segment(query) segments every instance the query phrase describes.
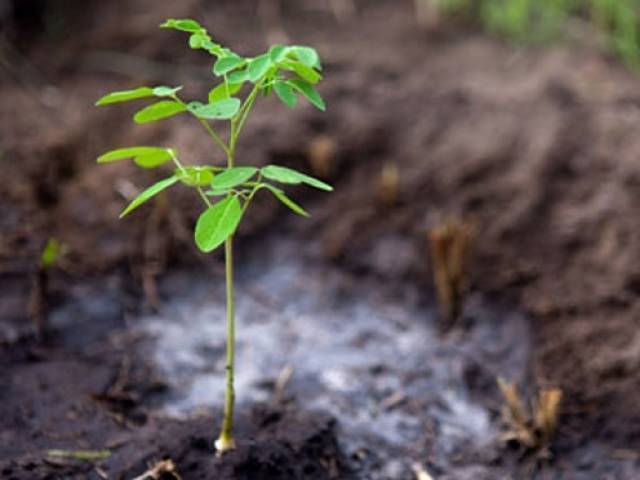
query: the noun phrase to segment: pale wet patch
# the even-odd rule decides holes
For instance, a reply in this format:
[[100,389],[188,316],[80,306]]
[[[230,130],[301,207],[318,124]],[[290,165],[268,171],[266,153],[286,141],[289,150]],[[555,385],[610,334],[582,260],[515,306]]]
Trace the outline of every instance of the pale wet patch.
[[[443,339],[435,329],[435,311],[421,302],[422,293],[414,287],[391,286],[375,279],[362,279],[325,264],[315,264],[296,255],[300,248],[291,242],[271,242],[268,247],[239,261],[236,290],[237,304],[236,394],[239,409],[248,404],[273,400],[273,382],[288,364],[295,369],[283,393],[295,399],[299,408],[328,411],[338,419],[343,447],[350,453],[384,449],[368,478],[384,478],[410,472],[411,459],[404,459],[400,468],[393,452],[415,451],[417,461],[426,448],[444,469],[457,451],[481,451],[496,441],[498,426],[482,391],[491,388],[495,374],[522,381],[527,375],[530,340],[527,320],[519,314],[492,311],[480,297],[472,297],[467,306],[467,329]],[[223,278],[191,279],[188,294],[181,293],[158,314],[143,318],[139,324],[152,339],[152,358],[171,385],[172,394],[162,408],[166,414],[181,415],[203,406],[220,406],[224,397],[225,315]],[[483,386],[473,391],[468,384],[480,382]]]

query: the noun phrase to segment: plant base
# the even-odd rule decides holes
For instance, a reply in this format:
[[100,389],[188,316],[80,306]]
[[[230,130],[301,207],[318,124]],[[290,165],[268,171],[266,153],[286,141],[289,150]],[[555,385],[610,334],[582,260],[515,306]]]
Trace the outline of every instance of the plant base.
[[235,449],[236,445],[235,441],[232,437],[222,434],[215,442],[216,453],[219,457],[230,451]]

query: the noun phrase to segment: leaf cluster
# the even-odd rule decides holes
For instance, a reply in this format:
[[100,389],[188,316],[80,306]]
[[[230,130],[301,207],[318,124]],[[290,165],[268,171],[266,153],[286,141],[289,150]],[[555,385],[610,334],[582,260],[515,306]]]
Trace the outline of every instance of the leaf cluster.
[[[169,19],[160,27],[188,33],[189,48],[204,50],[214,57],[211,70],[215,83],[208,93],[206,101],[186,100],[180,97],[181,86],[138,87],[134,89],[109,93],[95,103],[99,106],[110,105],[139,100],[154,101],[133,114],[134,123],[145,124],[162,120],[184,113],[195,117],[227,156],[227,167],[205,165],[199,166],[183,166],[175,149],[155,146],[136,146],[114,149],[97,158],[98,164],[130,159],[139,167],[150,170],[173,162],[173,174],[142,191],[120,214],[124,217],[158,194],[179,183],[196,189],[207,209],[200,215],[195,228],[195,242],[202,252],[213,251],[235,232],[244,213],[257,193],[264,189],[297,214],[307,216],[307,212],[274,184],[303,184],[326,191],[333,190],[328,184],[290,168],[272,165],[261,168],[234,165],[236,145],[258,95],[268,96],[273,93],[288,107],[294,108],[302,97],[321,110],[325,110],[325,103],[315,87],[322,78],[322,66],[318,53],[312,47],[275,45],[266,52],[254,57],[243,57],[226,47],[214,42],[208,32],[196,21],[189,19]],[[224,140],[209,121],[225,121],[230,123],[229,139]]]

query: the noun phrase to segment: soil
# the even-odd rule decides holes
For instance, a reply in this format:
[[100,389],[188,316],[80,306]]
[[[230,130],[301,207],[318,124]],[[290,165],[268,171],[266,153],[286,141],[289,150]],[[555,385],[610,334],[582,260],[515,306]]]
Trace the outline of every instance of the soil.
[[[0,18],[11,25],[2,48],[0,159],[6,181],[0,183],[0,477],[33,478],[135,478],[153,462],[168,457],[183,478],[412,478],[411,463],[419,460],[437,478],[636,478],[640,476],[640,88],[636,76],[597,51],[568,43],[543,49],[517,49],[458,25],[445,24],[429,32],[418,29],[409,2],[359,1],[357,17],[340,23],[323,2],[284,1],[280,27],[268,12],[256,15],[254,1],[218,1],[214,7],[195,0],[180,3],[145,0],[83,3],[52,1],[36,23]],[[141,84],[184,84],[194,97],[207,91],[207,69],[199,67],[208,60],[184,48],[184,36],[152,29],[168,16],[201,18],[219,39],[250,53],[285,33],[294,42],[316,45],[326,62],[322,90],[330,108],[325,116],[309,108],[287,111],[268,99],[257,109],[238,157],[313,170],[337,186],[330,196],[300,190],[293,193],[313,214],[312,221],[290,219],[266,198],[253,212],[237,238],[246,259],[244,278],[288,264],[277,245],[305,259],[283,283],[306,283],[332,292],[326,305],[296,307],[296,291],[275,294],[284,277],[265,274],[260,295],[267,302],[293,302],[294,313],[334,319],[340,324],[356,317],[364,337],[350,345],[371,362],[369,351],[390,343],[389,357],[380,354],[378,367],[350,364],[344,357],[348,375],[360,374],[364,386],[353,397],[311,380],[322,368],[292,378],[286,402],[250,393],[238,408],[238,437],[246,439],[232,456],[216,459],[210,453],[210,440],[219,422],[220,403],[205,403],[203,409],[175,412],[181,394],[197,381],[191,357],[182,367],[187,373],[161,362],[162,336],[152,326],[166,320],[167,330],[174,329],[176,305],[194,296],[218,309],[223,303],[214,288],[209,299],[205,287],[220,281],[221,258],[197,253],[190,236],[197,202],[182,190],[175,201],[161,200],[124,223],[116,220],[129,192],[148,184],[157,173],[135,171],[129,164],[97,168],[92,161],[101,151],[120,145],[156,143],[176,146],[185,158],[194,163],[211,153],[206,137],[188,120],[131,128],[127,108],[95,109],[90,104],[104,92]],[[475,224],[474,260],[464,321],[448,337],[438,338],[426,232],[453,216]],[[541,463],[498,444],[500,400],[493,377],[508,376],[530,394],[540,387],[560,387],[565,394],[553,459]],[[396,440],[351,430],[349,409],[340,412],[345,397],[357,403],[361,395],[378,403],[403,391],[408,399],[396,411],[394,429],[409,417],[417,422],[416,438],[408,426]],[[47,273],[50,332],[39,339],[26,311],[37,270],[37,256],[48,237],[60,238],[70,251],[60,266]],[[479,410],[463,416],[462,436],[471,440],[454,444],[454,451],[445,450],[453,405],[446,403],[445,386],[430,383],[416,385],[417,363],[446,366],[445,380]],[[424,350],[406,352],[408,365],[390,365],[403,332],[386,309],[403,312],[409,333],[430,335]],[[47,456],[46,449],[112,449],[109,459],[87,463]],[[341,296],[353,304],[373,293],[377,297],[364,305],[370,332],[357,313],[339,307]],[[467,435],[473,421],[486,415],[488,440]],[[399,176],[398,189],[381,186],[384,171],[396,168]],[[279,356],[264,365],[276,376],[289,359]],[[197,345],[215,360],[221,356],[215,344]],[[313,349],[313,338],[284,344]],[[327,401],[323,408],[311,408],[310,395]],[[376,339],[375,331],[398,327],[394,334]],[[259,260],[267,251],[280,261],[271,263]],[[186,346],[164,352],[171,360]],[[376,375],[394,386],[375,384]],[[486,342],[489,355],[476,345]]]

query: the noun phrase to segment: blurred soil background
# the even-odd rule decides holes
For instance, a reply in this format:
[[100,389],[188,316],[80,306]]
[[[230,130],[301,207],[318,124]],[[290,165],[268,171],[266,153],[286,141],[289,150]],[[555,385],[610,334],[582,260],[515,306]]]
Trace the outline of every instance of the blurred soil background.
[[[554,386],[564,391],[559,441],[562,450],[596,440],[610,446],[612,454],[638,461],[640,432],[640,84],[638,74],[594,43],[574,40],[523,47],[483,34],[475,25],[455,16],[425,30],[418,25],[412,3],[384,0],[357,1],[355,14],[337,18],[329,2],[307,0],[275,2],[227,1],[21,1],[0,3],[3,42],[0,46],[0,344],[0,462],[18,458],[35,427],[14,413],[20,403],[57,402],[60,412],[72,397],[110,385],[112,370],[120,368],[120,355],[108,354],[97,364],[64,373],[73,388],[55,395],[41,394],[29,375],[67,368],[63,347],[38,346],[28,309],[42,249],[50,237],[65,243],[68,254],[49,274],[49,308],[56,308],[72,290],[108,288],[122,295],[125,315],[86,330],[103,332],[164,301],[155,281],[173,268],[220,270],[220,258],[200,256],[193,245],[191,232],[199,207],[186,188],[170,201],[162,196],[142,214],[120,222],[117,215],[129,198],[162,173],[142,172],[125,163],[97,168],[94,159],[106,149],[138,144],[175,146],[188,163],[222,161],[196,123],[186,117],[138,128],[129,120],[134,107],[96,109],[92,103],[106,92],[147,84],[185,85],[187,95],[203,97],[211,85],[208,56],[187,49],[183,34],[155,30],[166,17],[197,17],[217,40],[249,55],[276,41],[315,45],[324,60],[326,78],[320,86],[329,108],[324,116],[308,106],[288,112],[272,98],[259,104],[237,157],[241,163],[276,163],[309,171],[333,183],[337,190],[330,196],[300,191],[297,196],[313,213],[311,221],[284,222],[279,206],[265,198],[239,233],[240,248],[256,249],[263,231],[284,228],[295,238],[321,240],[320,258],[354,274],[394,283],[410,282],[423,288],[425,303],[434,299],[426,232],[450,218],[465,218],[475,226],[474,262],[470,271],[470,289],[530,315],[535,341],[530,388]],[[343,461],[329,440],[329,453],[339,473]],[[634,478],[621,471],[608,478]]]

